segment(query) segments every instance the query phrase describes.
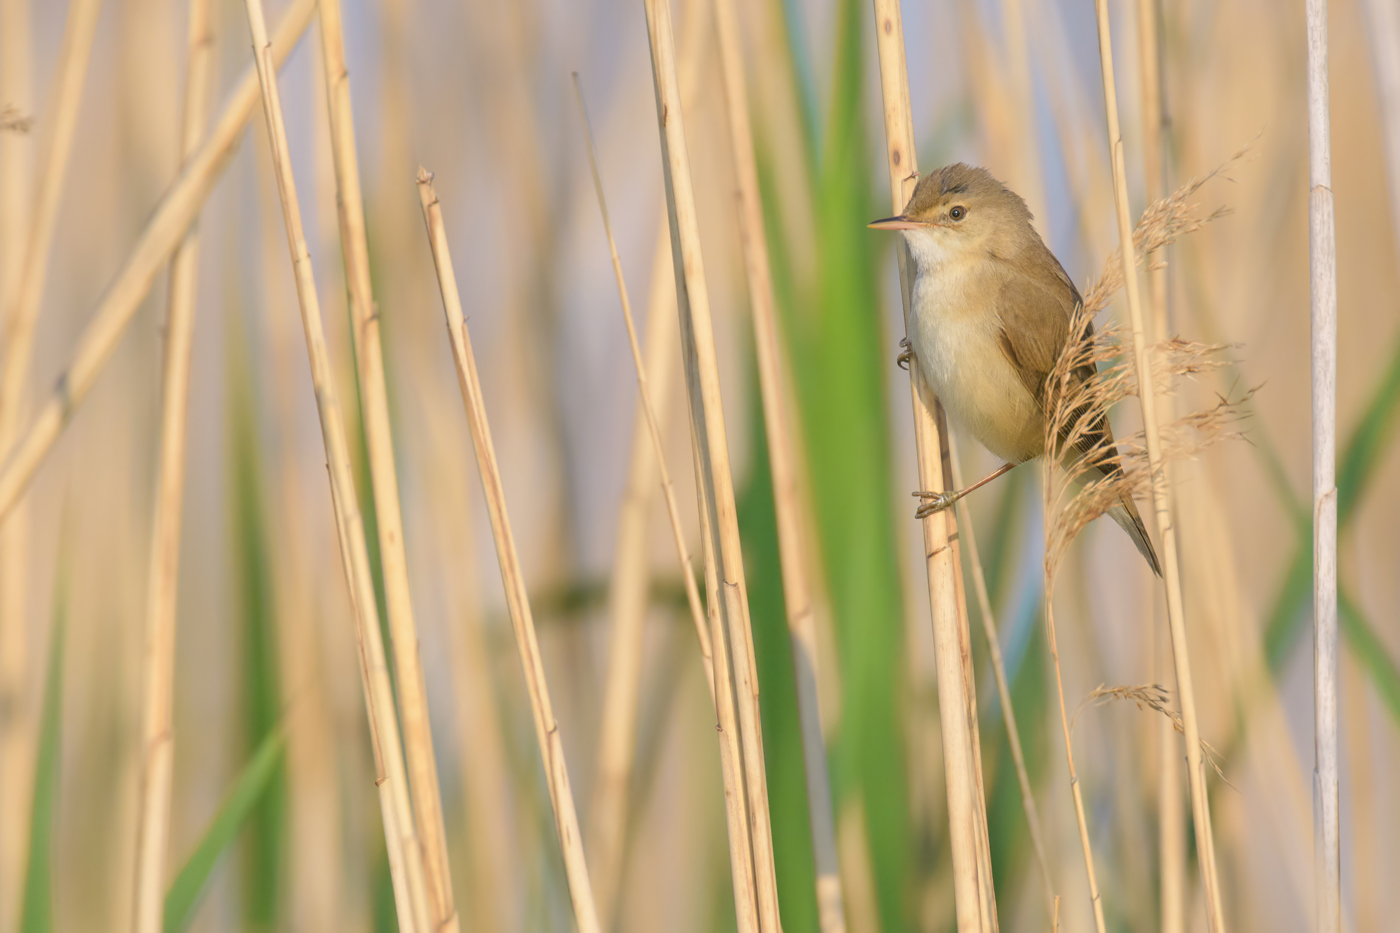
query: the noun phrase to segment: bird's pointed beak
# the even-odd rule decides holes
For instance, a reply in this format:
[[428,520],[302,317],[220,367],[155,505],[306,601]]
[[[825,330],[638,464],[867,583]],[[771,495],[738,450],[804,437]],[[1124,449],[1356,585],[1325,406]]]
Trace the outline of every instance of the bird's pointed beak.
[[902,215],[892,217],[874,221],[867,225],[869,229],[884,230],[902,230],[913,229],[923,225]]

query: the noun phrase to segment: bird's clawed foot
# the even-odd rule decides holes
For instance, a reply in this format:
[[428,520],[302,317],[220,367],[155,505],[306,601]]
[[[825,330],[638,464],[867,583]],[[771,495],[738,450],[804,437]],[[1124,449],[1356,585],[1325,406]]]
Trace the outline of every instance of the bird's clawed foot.
[[900,339],[899,345],[901,350],[896,357],[896,365],[903,369],[908,370],[913,356],[913,350],[907,337]]
[[915,515],[916,519],[922,519],[950,508],[964,495],[966,491],[946,491],[942,492],[916,491],[911,494],[917,498],[924,500],[916,510]]

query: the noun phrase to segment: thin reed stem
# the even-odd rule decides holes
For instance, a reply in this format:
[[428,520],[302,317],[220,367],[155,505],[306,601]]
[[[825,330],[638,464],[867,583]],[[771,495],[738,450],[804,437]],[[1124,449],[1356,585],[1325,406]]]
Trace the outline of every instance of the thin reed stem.
[[1315,773],[1315,859],[1317,910],[1316,928],[1319,933],[1337,933],[1341,926],[1338,730],[1337,494],[1335,483],[1336,445],[1337,322],[1336,243],[1331,172],[1327,0],[1306,0],[1309,151],[1309,221],[1311,320],[1314,679]]
[[637,377],[639,393],[657,466],[687,597],[702,657],[705,661],[707,682],[713,700],[714,690],[711,643],[706,627],[704,610],[701,603],[672,482],[664,457],[664,448],[647,378],[646,370],[637,336],[629,298],[608,212],[591,129],[577,72],[573,76],[575,94],[585,132],[587,153],[620,299],[621,308]]
[[[137,933],[155,933],[162,929],[174,759],[173,706],[178,579],[185,469],[188,396],[199,251],[197,226],[191,225],[171,262],[162,393],[161,423],[144,638],[142,770],[138,818],[133,901],[133,930]],[[190,0],[186,62],[185,94],[180,143],[181,163],[198,151],[207,123],[213,73],[213,27],[209,0]]]
[[434,932],[452,933],[458,928],[426,691],[411,598],[377,310],[374,301],[342,23],[340,0],[319,0],[319,16],[341,239],[351,312],[365,442],[374,501],[386,609],[397,678],[397,694],[415,825],[421,843]]
[[[50,262],[60,205],[100,10],[100,0],[74,0],[68,6],[53,88],[44,118],[45,138],[39,149],[33,188],[0,193],[24,203],[4,210],[25,213],[28,229],[7,231],[18,239],[13,243],[15,264],[6,267],[0,300],[0,464],[13,452],[19,432],[32,360],[36,325]],[[29,577],[28,522],[23,514],[8,523],[10,508],[0,508],[0,709],[0,791],[6,795],[0,806],[0,870],[0,887],[10,881],[7,870],[24,860],[22,828],[28,824],[27,806],[30,763],[35,752],[33,727],[26,710],[26,657],[25,582]],[[7,182],[19,181],[20,166],[6,166]],[[24,67],[30,54],[25,50],[16,65]],[[33,40],[26,27],[17,38]],[[8,56],[12,50],[0,48],[0,56]],[[14,145],[4,155],[17,155]],[[25,24],[4,22],[6,28]],[[0,98],[0,107],[13,102]]]
[[738,194],[738,214],[749,294],[759,386],[769,458],[785,607],[792,654],[813,849],[819,929],[824,933],[845,933],[845,911],[835,835],[830,782],[818,694],[818,657],[813,602],[803,550],[802,509],[782,362],[749,110],[741,40],[731,0],[715,0],[714,9]]
[[[0,521],[8,514],[92,387],[154,281],[160,267],[178,246],[230,159],[246,125],[258,103],[258,76],[251,68],[241,78],[231,98],[207,138],[166,193],[83,332],[70,363],[25,432],[19,436],[0,468]],[[294,0],[277,29],[271,48],[273,66],[280,66],[309,23],[317,0]]]
[[264,112],[296,284],[316,401],[327,459],[340,549],[356,623],[363,685],[373,747],[388,856],[400,929],[431,931],[428,896],[419,841],[416,836],[392,688],[388,674],[362,519],[358,506],[348,448],[298,202],[270,44],[266,33],[261,0],[247,0],[246,4]]
[[[702,525],[711,539],[712,566],[707,566],[710,605],[724,622],[733,679],[752,856],[759,933],[775,933],[780,929],[769,801],[759,708],[759,692],[746,585],[709,301],[690,171],[668,0],[644,0],[649,37],[672,243],[683,356],[689,394],[693,443],[697,452],[697,484],[702,505]],[[722,634],[712,633],[716,656],[716,687],[730,678],[719,665]],[[736,897],[738,901],[739,867],[735,864]]]
[[1380,127],[1383,137],[1387,183],[1391,211],[1392,235],[1400,245],[1400,9],[1386,0],[1364,0],[1361,4],[1375,77],[1380,115]]
[[[623,867],[640,706],[643,634],[648,611],[650,579],[649,552],[651,502],[659,481],[649,423],[640,392],[634,407],[626,487],[619,507],[615,549],[609,582],[608,647],[598,739],[597,770],[588,813],[590,866],[602,924],[609,929],[616,909]],[[652,262],[643,351],[652,410],[661,418],[665,417],[676,378],[679,338],[668,222],[663,204]],[[702,4],[688,4],[679,53],[680,86],[686,106],[692,102],[698,87],[699,64],[703,59],[705,30],[699,27]],[[707,681],[713,684],[713,656],[708,649],[703,661]]]
[[[957,503],[962,512],[959,530],[964,539],[984,633],[986,637],[1014,766],[1035,855],[1045,889],[1047,916],[1054,917],[1057,899],[1046,853],[1042,826],[1025,762],[1019,729],[1013,705],[994,614],[977,543],[968,498],[964,497]],[[955,442],[950,436],[953,489],[964,489]]]
[[417,179],[427,231],[437,272],[458,380],[468,419],[489,514],[513,629],[516,637],[564,861],[578,933],[601,933],[558,723],[554,716],[526,587],[506,509],[503,486],[484,405],[483,395],[449,252],[440,204],[432,186],[432,175],[420,168]]
[[[1186,864],[1181,779],[1181,750],[1175,728],[1169,719],[1162,719],[1157,726],[1157,744],[1160,755],[1158,783],[1159,893],[1161,933],[1183,933],[1185,924]],[[1168,131],[1169,127],[1164,91],[1165,70],[1159,26],[1161,11],[1158,0],[1138,0],[1137,15],[1145,193],[1147,204],[1156,203],[1170,191]],[[1155,263],[1151,254],[1147,260],[1153,343],[1160,343],[1168,339],[1170,316],[1167,257],[1163,255]],[[1160,683],[1167,682],[1167,652],[1170,646],[1170,630],[1165,624],[1145,638],[1152,660],[1153,677]],[[1174,417],[1174,400],[1169,394],[1160,398],[1163,419],[1169,423]],[[1146,595],[1153,619],[1166,622],[1150,587]],[[1173,485],[1173,463],[1164,463],[1167,485]]]
[[1037,131],[1034,85],[1031,74],[1032,59],[1026,33],[1026,25],[1022,0],[1000,0],[1004,38],[1003,60],[1009,73],[1019,132],[1015,152],[1017,171],[1014,187],[1023,193],[1033,215],[1046,223],[1047,213],[1039,135]]
[[1152,375],[1151,346],[1142,309],[1128,200],[1122,137],[1120,129],[1107,0],[1096,0],[1095,4],[1115,202],[1123,275],[1132,328],[1135,366],[1138,381],[1156,519],[1161,539],[1169,623],[1183,719],[1196,840],[1211,933],[1226,933],[1212,839],[1207,782],[1203,762],[1186,632],[1175,527],[1172,521],[1172,492],[1162,468],[1163,460],[1156,395]]
[[[647,369],[637,337],[629,298],[606,204],[591,127],[582,93],[579,76],[575,71],[573,78],[576,99],[583,124],[588,158],[620,298],[620,302],[638,383],[639,399],[647,429],[653,460],[658,472],[692,618],[696,631],[708,687],[713,703],[715,696],[713,653],[704,609],[701,603],[671,478],[665,461],[663,443],[647,377]],[[611,835],[604,842],[604,851],[611,864],[608,910],[602,912],[604,916],[611,916],[615,900],[620,865],[622,820],[619,812],[601,814],[610,822],[604,831]],[[629,761],[632,757],[631,747],[624,752]],[[612,805],[610,799],[604,798],[604,806]]]
[[[1073,757],[1072,742],[1072,733],[1066,711],[1061,668],[1057,643],[1053,604],[1053,580],[1047,579],[1045,602],[1048,647],[1051,654],[1053,668],[1055,672],[1057,700],[1066,752],[1066,758],[1080,844],[1084,859],[1091,904],[1097,933],[1105,933],[1106,927],[1101,894],[1098,886],[1082,793]],[[1050,479],[1049,473],[1052,468],[1047,460],[1045,485],[1047,490],[1046,501],[1048,514]]]
[[[639,393],[633,421],[626,489],[619,510],[617,535],[609,584],[609,633],[598,741],[598,763],[588,813],[590,867],[601,921],[607,930],[616,910],[622,870],[637,739],[644,625],[647,617],[651,576],[649,564],[650,507],[658,479],[649,422]],[[654,251],[643,355],[654,409],[664,413],[671,392],[679,351],[674,288],[670,272],[670,243],[663,214]],[[713,683],[713,653],[703,658],[707,683]]]
[[7,282],[4,300],[4,360],[0,372],[0,458],[10,453],[19,427],[22,399],[30,368],[35,326],[50,262],[61,197],[76,128],[84,81],[91,55],[101,0],[73,0],[68,9],[54,88],[52,108],[46,122],[51,128],[41,152],[24,258],[14,282]]
[[[985,827],[985,803],[980,778],[980,759],[972,705],[975,689],[962,658],[971,654],[962,622],[965,611],[953,545],[958,530],[952,509],[926,516],[922,522],[934,635],[947,793],[955,904],[958,933],[997,930],[997,921]],[[883,99],[891,199],[895,212],[903,209],[913,191],[917,172],[901,15],[898,0],[873,0]],[[918,365],[909,366],[920,488],[937,492],[945,488],[943,456],[948,447],[947,426]],[[903,242],[896,245],[905,325],[909,329],[912,261]]]
[[[21,504],[0,523],[0,891],[22,891],[28,857],[31,788],[37,751],[38,717],[33,714],[26,685],[30,678],[30,635],[27,622],[29,543],[27,509]],[[34,143],[33,134],[0,130],[0,315],[5,312],[3,297],[21,275],[30,217]],[[33,30],[31,0],[0,0],[0,108],[10,120],[0,118],[0,125],[29,118],[33,111]],[[22,909],[21,899],[12,897],[0,904],[0,930],[17,929]],[[0,333],[7,325],[0,316]]]

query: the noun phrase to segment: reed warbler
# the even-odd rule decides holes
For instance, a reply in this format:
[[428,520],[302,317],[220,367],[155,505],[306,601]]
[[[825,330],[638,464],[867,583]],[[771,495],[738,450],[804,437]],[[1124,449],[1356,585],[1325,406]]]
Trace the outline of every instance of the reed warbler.
[[[959,163],[943,167],[921,178],[902,214],[868,224],[873,229],[901,231],[914,264],[908,340],[909,352],[954,424],[973,436],[1006,464],[963,490],[914,494],[926,500],[916,513],[921,517],[949,507],[964,495],[1045,452],[1048,379],[1070,335],[1070,320],[1083,298],[1034,227],[1026,202],[983,169]],[[1098,451],[1087,477],[1120,475],[1121,468],[1109,421],[1098,412],[1065,453],[1067,457],[1084,457]],[[1107,513],[1126,531],[1156,574],[1162,574],[1154,548],[1131,494],[1125,490]],[[1083,366],[1071,377],[1081,383],[1096,375],[1092,366]]]

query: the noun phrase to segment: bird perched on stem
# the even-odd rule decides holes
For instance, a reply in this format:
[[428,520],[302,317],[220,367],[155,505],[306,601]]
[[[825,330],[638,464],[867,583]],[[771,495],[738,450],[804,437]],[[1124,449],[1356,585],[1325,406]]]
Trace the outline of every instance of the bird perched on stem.
[[[1083,298],[1035,229],[1026,202],[983,169],[959,163],[939,169],[922,178],[901,215],[870,223],[870,228],[901,231],[914,263],[907,356],[914,359],[951,420],[1006,463],[996,471],[963,490],[914,494],[925,500],[916,514],[921,517],[946,508],[968,493],[1046,451],[1046,418],[1051,405],[1049,377],[1070,336],[1070,323]],[[1101,412],[1073,440],[1067,456],[1095,458],[1088,476],[1115,477],[1122,471],[1109,422]],[[1162,574],[1154,548],[1131,494],[1125,491],[1108,513],[1128,534],[1156,574]],[[1095,377],[1092,365],[1077,368],[1073,377],[1081,383]]]

